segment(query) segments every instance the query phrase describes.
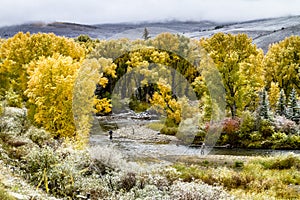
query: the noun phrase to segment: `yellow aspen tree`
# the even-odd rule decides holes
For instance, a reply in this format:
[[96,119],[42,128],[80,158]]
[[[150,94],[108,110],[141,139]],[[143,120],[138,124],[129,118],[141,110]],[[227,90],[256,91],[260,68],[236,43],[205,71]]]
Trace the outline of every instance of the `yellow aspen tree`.
[[245,34],[239,34],[235,35],[222,33],[218,33],[209,38],[204,38],[200,40],[200,44],[208,53],[213,60],[222,77],[223,84],[226,92],[226,103],[233,118],[237,115],[239,111],[255,107],[257,103],[254,99],[258,99],[257,93],[263,85],[263,69],[262,65],[263,53],[261,49],[257,49],[256,45],[252,44],[252,39]]
[[272,82],[269,90],[269,100],[270,106],[272,111],[275,111],[276,110],[277,102],[279,98],[280,94],[280,88],[278,87],[278,83],[276,83]]
[[273,82],[278,83],[278,86],[284,90],[285,94],[290,94],[290,93],[294,87],[299,94],[300,90],[300,75],[299,77],[300,69],[300,36],[291,36],[277,43],[270,45],[269,49],[264,59],[264,68],[266,72],[266,81],[268,86]]
[[77,73],[81,63],[70,57],[63,56],[57,53],[50,57],[42,57],[38,60],[30,63],[27,72],[29,75],[28,88],[25,92],[29,100],[29,102],[35,105],[34,118],[34,123],[45,128],[47,131],[51,132],[54,136],[61,137],[71,137],[75,136],[75,127],[72,109],[73,88]]
[[169,119],[174,122],[174,125],[179,124],[181,120],[181,106],[179,102],[176,99],[172,98],[172,93],[170,85],[166,83],[166,81],[162,79],[160,79],[157,85],[158,85],[158,91],[156,91],[153,95],[152,100],[151,98],[150,103],[156,107],[158,111],[162,113],[166,112],[168,119]]
[[27,70],[28,64],[32,61],[38,60],[41,56],[50,57],[54,54],[58,53],[65,56],[69,56],[75,60],[79,60],[85,57],[85,50],[77,43],[73,39],[57,36],[51,33],[42,33],[34,34],[18,32],[15,36],[4,41],[0,49],[0,60],[2,60],[1,68],[7,69],[8,73],[7,79],[10,83],[10,85],[16,93],[24,97],[22,93],[26,90],[28,78]]

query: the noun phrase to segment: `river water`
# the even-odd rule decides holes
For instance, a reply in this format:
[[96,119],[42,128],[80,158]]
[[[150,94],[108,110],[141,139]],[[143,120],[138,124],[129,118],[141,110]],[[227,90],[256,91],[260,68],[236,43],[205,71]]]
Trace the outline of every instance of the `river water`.
[[[108,129],[112,129],[115,130],[122,127],[130,127],[132,124],[142,126],[143,126],[150,121],[140,121],[124,120],[121,122],[116,123],[112,121],[107,122],[103,121],[99,124],[98,119],[94,123],[93,129],[90,138],[90,143],[93,145],[109,146],[111,145],[118,149],[128,157],[134,160],[139,159],[152,159],[163,160],[167,161],[169,157],[191,156],[195,156],[199,157],[203,156],[199,147],[191,147],[174,143],[165,144],[161,144],[153,143],[137,140],[121,137],[113,137],[113,140],[110,140],[108,134]],[[300,155],[300,150],[283,150],[261,149],[247,149],[235,148],[231,149],[221,148],[206,148],[203,155],[220,155],[243,156],[260,156],[275,155],[286,154],[292,152]],[[147,130],[143,129],[141,134],[147,134]],[[135,133],[142,130],[137,129]]]

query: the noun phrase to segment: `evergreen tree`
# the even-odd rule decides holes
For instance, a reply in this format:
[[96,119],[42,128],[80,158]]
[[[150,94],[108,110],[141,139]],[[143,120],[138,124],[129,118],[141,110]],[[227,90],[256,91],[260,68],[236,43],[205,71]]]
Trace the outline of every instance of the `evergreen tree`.
[[297,100],[297,93],[295,89],[296,88],[293,88],[289,96],[289,100],[288,104],[287,115],[288,118],[294,121],[299,121],[298,119],[300,116],[299,112],[299,108]]
[[284,91],[285,90],[281,89],[277,103],[276,108],[276,114],[280,116],[286,116],[287,112],[286,114],[286,100],[285,96]]
[[150,38],[148,29],[146,28],[144,28],[144,32],[142,37],[143,37],[144,40],[146,40]]
[[268,97],[267,93],[265,87],[261,94],[261,98],[259,110],[259,116],[263,118],[264,119],[270,119],[270,111]]

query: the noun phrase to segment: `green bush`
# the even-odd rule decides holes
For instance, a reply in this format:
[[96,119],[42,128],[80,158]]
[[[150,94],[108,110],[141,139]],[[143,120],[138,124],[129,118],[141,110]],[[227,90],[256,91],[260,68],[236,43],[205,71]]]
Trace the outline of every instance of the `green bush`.
[[261,141],[262,139],[262,138],[261,134],[257,131],[253,132],[250,134],[250,139],[253,141]]
[[194,144],[198,144],[198,145],[202,144],[203,140],[204,141],[206,134],[207,133],[203,130],[199,130],[201,131],[197,132],[192,143]]
[[151,129],[155,131],[160,131],[164,126],[164,124],[160,122],[153,122],[146,125],[146,126]]
[[2,115],[4,111],[4,107],[2,102],[0,102],[0,117]]
[[285,133],[277,132],[272,135],[272,139],[276,141],[286,141],[287,137],[288,137]]
[[242,168],[244,166],[244,162],[242,161],[235,161],[234,163],[234,167],[237,168]]
[[85,172],[87,168],[91,162],[88,155],[78,152],[76,152],[71,149],[66,148],[62,148],[55,150],[47,146],[43,148],[33,148],[29,154],[24,158],[25,163],[24,168],[26,172],[25,177],[29,179],[37,188],[41,188],[46,191],[56,196],[63,197],[69,197],[73,198],[76,193],[77,188],[75,186],[75,181],[80,179],[81,173]]
[[259,123],[259,131],[264,139],[265,138],[272,136],[272,135],[275,131],[274,132],[274,127],[271,122],[271,121],[265,119],[261,119]]
[[52,168],[55,165],[59,163],[59,158],[57,154],[55,153],[53,149],[49,147],[44,147],[46,148],[38,148],[32,149],[32,151],[25,157],[26,165],[26,171],[30,173],[31,174],[33,179],[35,179],[35,173],[39,172],[41,170],[47,169],[47,170]]
[[276,132],[278,133],[274,133],[271,138],[273,143],[272,149],[299,149],[300,147],[300,137],[299,135],[291,134],[287,135],[287,134],[280,132]]
[[16,200],[16,199],[8,194],[5,189],[0,186],[0,199],[3,200]]
[[161,129],[160,132],[162,134],[168,135],[172,135],[172,136],[176,135],[177,131],[178,133],[178,128],[176,127],[165,127]]
[[290,142],[291,147],[295,149],[300,149],[300,135],[289,135],[288,139],[287,140],[289,144]]
[[14,92],[11,88],[10,90],[6,92],[5,97],[7,105],[11,107],[16,107],[21,108],[22,106],[22,97]]
[[43,129],[40,129],[33,126],[31,126],[28,130],[25,135],[31,140],[35,143],[41,147],[42,146],[52,139],[51,134]]
[[255,132],[255,119],[253,115],[248,111],[246,111],[242,113],[240,128],[240,138],[244,140],[245,139],[249,139],[250,137],[250,132],[251,134],[254,130]]
[[138,112],[143,112],[147,110],[148,108],[149,110],[150,105],[149,103],[140,101],[138,100],[133,100],[129,102],[129,108],[134,111],[140,113]]
[[286,169],[290,169],[293,167],[300,169],[300,157],[294,154],[289,154],[285,156],[280,156],[272,157],[267,159],[263,159],[258,161],[265,169],[276,169],[281,170]]

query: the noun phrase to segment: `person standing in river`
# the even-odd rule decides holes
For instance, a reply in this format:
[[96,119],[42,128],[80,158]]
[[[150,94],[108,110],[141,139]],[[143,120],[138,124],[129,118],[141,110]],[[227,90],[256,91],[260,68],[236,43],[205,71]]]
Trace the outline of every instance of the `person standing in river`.
[[112,140],[112,136],[113,132],[112,130],[109,130],[109,139]]
[[204,155],[205,145],[205,143],[203,142],[200,149],[200,154],[203,155]]

